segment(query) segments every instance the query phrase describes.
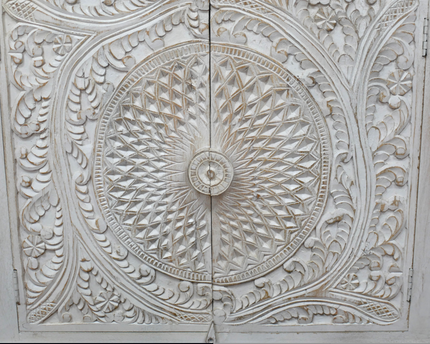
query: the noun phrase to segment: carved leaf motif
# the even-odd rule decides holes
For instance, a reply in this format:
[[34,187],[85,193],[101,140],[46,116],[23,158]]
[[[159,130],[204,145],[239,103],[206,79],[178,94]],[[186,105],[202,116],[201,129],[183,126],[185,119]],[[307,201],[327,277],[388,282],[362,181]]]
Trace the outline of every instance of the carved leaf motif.
[[337,310],[335,308],[331,307],[316,305],[318,306],[300,307],[292,307],[287,310],[280,312],[266,320],[267,323],[276,324],[285,322],[289,321],[296,318],[299,324],[307,324],[312,322],[315,315],[333,315],[337,314]]
[[[28,322],[37,326],[48,323],[137,324],[258,324],[282,326],[301,324],[392,324],[405,314],[402,296],[408,230],[407,221],[411,190],[412,142],[416,74],[415,57],[415,1],[411,0],[309,0],[214,0],[210,26],[208,20],[208,0],[91,0],[5,0],[6,19],[11,108],[16,164],[16,180]],[[189,172],[192,160],[203,149],[208,157],[199,175],[211,191],[201,194]],[[231,178],[221,194],[214,193],[223,172]]]
[[[406,230],[404,199],[398,189],[404,189],[408,185],[407,170],[398,160],[406,159],[409,155],[407,127],[410,122],[410,106],[408,95],[412,86],[411,79],[413,72],[410,58],[413,41],[414,24],[413,26],[414,14],[405,20],[405,23],[393,35],[381,50],[372,68],[372,73],[369,81],[368,106],[367,110],[369,146],[373,153],[376,178],[376,202],[371,223],[361,258],[354,265],[337,288],[388,299],[392,299],[398,295],[402,287],[402,268],[403,250],[396,239],[402,231]],[[378,109],[384,111],[380,121],[375,123],[373,118]],[[354,283],[348,282],[352,276],[360,276]],[[385,79],[377,77],[382,73],[389,76]],[[394,191],[396,196],[385,196]]]
[[130,13],[146,8],[163,0],[99,0],[95,2],[99,4],[87,4],[85,0],[42,0],[63,10],[72,13],[83,15],[90,17],[107,17],[121,14]]
[[[81,261],[77,287],[77,292],[63,310],[68,311],[75,304],[82,314],[83,321],[90,322],[97,320],[103,323],[117,322],[118,323],[124,322],[141,324],[142,323],[151,324],[168,323],[172,323],[172,321],[138,308],[118,292],[94,267],[90,260],[83,258]],[[90,286],[91,281],[97,286],[98,294],[95,294]],[[72,318],[68,320],[71,322]]]

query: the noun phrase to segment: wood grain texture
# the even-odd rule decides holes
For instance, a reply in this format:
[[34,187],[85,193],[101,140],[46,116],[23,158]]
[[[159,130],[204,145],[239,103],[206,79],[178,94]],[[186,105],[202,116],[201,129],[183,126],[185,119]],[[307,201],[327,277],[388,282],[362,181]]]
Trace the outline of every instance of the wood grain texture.
[[6,106],[15,162],[7,161],[8,178],[16,186],[18,229],[13,236],[23,291],[19,313],[21,330],[95,331],[110,328],[120,331],[151,331],[205,329],[214,321],[217,331],[268,330],[319,331],[407,329],[409,308],[406,298],[407,276],[412,260],[413,222],[417,181],[418,140],[420,85],[423,78],[419,55],[417,1],[303,1],[230,1],[176,0],[173,5],[166,1],[121,0],[85,2],[77,0],[3,0],[5,57],[10,104]]

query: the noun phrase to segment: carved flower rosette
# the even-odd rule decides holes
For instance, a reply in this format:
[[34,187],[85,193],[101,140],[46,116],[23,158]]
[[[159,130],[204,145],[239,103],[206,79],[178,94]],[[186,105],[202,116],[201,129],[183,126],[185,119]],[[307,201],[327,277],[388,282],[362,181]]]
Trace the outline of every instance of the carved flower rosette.
[[209,21],[209,3],[204,0],[178,0],[176,7],[164,1],[112,0],[86,6],[83,1],[47,0],[24,1],[6,0],[2,4],[8,15],[8,68],[12,77],[10,89],[14,137],[23,273],[26,288],[25,317],[30,325],[87,322],[98,324],[205,324],[230,325],[365,324],[388,325],[400,320],[407,312],[404,289],[408,236],[407,220],[408,206],[413,99],[416,4],[414,0],[390,1],[274,1],[213,1]]

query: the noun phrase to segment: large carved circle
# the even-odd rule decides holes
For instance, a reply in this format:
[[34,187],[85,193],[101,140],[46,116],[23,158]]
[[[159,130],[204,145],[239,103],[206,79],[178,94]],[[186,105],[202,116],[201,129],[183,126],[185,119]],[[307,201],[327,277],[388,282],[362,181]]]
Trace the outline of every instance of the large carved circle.
[[238,47],[212,45],[211,87],[212,91],[212,110],[209,118],[209,69],[208,46],[203,43],[192,43],[172,48],[156,54],[130,72],[112,97],[98,126],[97,157],[94,172],[95,188],[100,207],[110,227],[122,243],[149,265],[181,279],[196,281],[212,281],[218,284],[232,284],[254,279],[274,269],[294,254],[318,221],[326,199],[330,165],[328,132],[319,108],[304,86],[277,63],[255,52]]

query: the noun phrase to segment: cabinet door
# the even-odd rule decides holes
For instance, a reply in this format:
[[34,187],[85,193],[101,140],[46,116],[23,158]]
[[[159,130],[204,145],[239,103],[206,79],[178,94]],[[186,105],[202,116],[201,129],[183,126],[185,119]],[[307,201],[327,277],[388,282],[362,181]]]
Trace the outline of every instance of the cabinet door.
[[411,263],[417,179],[418,136],[423,68],[418,24],[423,22],[417,1],[338,1],[265,0],[245,1],[213,0],[211,12],[211,41],[212,147],[229,158],[234,174],[230,189],[213,199],[213,220],[214,318],[219,331],[314,331],[406,329],[409,309],[408,298],[408,276]]
[[209,147],[209,58],[208,3],[204,1],[148,1],[144,0],[84,1],[43,0],[29,1],[3,1],[6,14],[4,20],[11,116],[4,121],[10,124],[9,143],[17,164],[10,157],[8,169],[15,172],[14,179],[19,228],[14,234],[16,255],[22,259],[18,272],[21,287],[19,317],[22,330],[143,330],[160,331],[182,325],[195,329],[211,320],[211,218],[210,197],[199,192],[189,183],[188,168],[194,154]]
[[428,1],[400,0],[172,0],[2,0],[2,65],[7,82],[1,95],[12,243],[18,288],[19,331],[89,331],[209,332],[208,339],[215,339],[218,333],[243,332],[403,331],[408,329],[409,285],[414,239],[424,71],[422,29]]

